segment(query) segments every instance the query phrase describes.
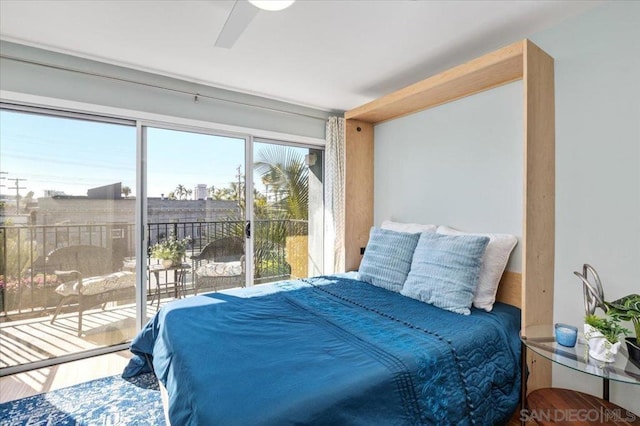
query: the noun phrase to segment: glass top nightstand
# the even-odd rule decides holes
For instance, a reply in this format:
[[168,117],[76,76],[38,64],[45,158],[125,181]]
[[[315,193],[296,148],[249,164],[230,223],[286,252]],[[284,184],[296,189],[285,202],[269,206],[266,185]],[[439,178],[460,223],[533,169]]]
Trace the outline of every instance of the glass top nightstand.
[[623,342],[614,362],[610,363],[601,362],[589,357],[587,344],[580,337],[574,348],[562,346],[555,341],[553,324],[542,326],[528,326],[526,332],[526,337],[521,337],[522,343],[532,351],[554,362],[581,372],[603,378],[603,399],[609,400],[609,381],[612,380],[636,385],[640,385],[640,368],[630,361],[626,347]]

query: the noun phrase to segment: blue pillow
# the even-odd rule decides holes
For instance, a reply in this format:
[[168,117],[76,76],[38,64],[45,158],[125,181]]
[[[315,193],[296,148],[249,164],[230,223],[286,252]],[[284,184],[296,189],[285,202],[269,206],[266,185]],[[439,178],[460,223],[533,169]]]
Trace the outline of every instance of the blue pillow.
[[414,250],[421,234],[414,234],[387,230],[373,227],[370,232],[369,240],[359,270],[359,276],[360,280],[391,291],[400,292],[410,270]]
[[483,255],[489,240],[487,236],[465,235],[446,235],[431,233],[422,233],[415,250],[410,272],[402,289],[401,294],[456,313],[468,315],[471,307],[478,281],[479,272]]

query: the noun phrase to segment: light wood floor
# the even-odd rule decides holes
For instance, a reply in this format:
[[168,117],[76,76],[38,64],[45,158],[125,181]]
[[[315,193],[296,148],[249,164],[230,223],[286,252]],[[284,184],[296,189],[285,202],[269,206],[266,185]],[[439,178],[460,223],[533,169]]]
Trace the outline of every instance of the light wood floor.
[[96,379],[122,373],[122,372],[132,354],[128,350],[66,363],[54,366],[8,376],[0,377],[0,403],[74,385]]
[[[78,314],[73,312],[60,315],[53,324],[49,323],[52,315],[16,321],[7,321],[0,323],[0,368],[15,366],[32,362],[45,360],[55,357],[122,343],[129,341],[136,335],[136,311],[134,303],[129,305],[108,307],[104,310],[99,308],[84,312],[83,318],[83,336],[77,336],[77,328]],[[156,311],[156,305],[147,304],[147,316],[153,315]],[[171,300],[167,298],[162,300],[162,304]]]
[[[77,313],[69,313],[60,315],[54,324],[50,324],[51,315],[18,321],[7,321],[0,323],[0,367],[8,367],[30,362],[45,360],[53,357],[121,343],[131,339],[135,333],[135,305],[128,305],[107,307],[104,311],[100,308],[85,312],[82,337],[77,337]],[[0,378],[0,403],[25,397],[121,373],[131,356],[129,350],[61,364]],[[153,315],[157,309],[157,304],[147,304],[147,315]],[[161,305],[173,299],[163,297]]]

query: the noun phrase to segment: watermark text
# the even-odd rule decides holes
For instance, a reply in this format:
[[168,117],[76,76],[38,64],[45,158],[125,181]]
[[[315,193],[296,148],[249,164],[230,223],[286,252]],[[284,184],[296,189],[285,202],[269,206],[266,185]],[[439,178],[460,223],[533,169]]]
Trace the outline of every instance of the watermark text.
[[532,410],[524,409],[520,411],[520,420],[525,422],[533,420],[537,420],[549,422],[592,422],[596,423],[617,422],[632,422],[637,419],[636,415],[626,410],[620,408],[614,409],[609,409],[602,407],[601,408],[585,409],[536,409]]

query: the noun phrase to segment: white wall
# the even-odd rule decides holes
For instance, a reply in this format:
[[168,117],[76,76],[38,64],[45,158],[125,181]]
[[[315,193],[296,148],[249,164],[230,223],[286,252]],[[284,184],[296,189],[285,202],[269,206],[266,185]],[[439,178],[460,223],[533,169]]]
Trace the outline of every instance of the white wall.
[[[588,262],[598,270],[603,281],[606,299],[612,300],[633,292],[640,293],[639,269],[640,257],[640,2],[610,2],[534,35],[529,38],[555,58],[556,117],[556,238],[554,320],[582,326],[584,314],[580,282],[573,274]],[[388,218],[426,223],[449,223],[466,229],[518,233],[520,228],[509,220],[522,212],[512,205],[521,206],[521,181],[515,170],[503,169],[503,177],[495,172],[504,160],[521,169],[521,154],[505,142],[510,138],[522,142],[522,95],[514,84],[499,89],[376,126],[374,207],[374,217],[377,224]],[[602,380],[561,366],[554,366],[553,386],[577,389],[596,395],[602,392]],[[640,415],[640,386],[612,383],[610,400]],[[486,152],[473,145],[474,139],[488,144]],[[489,215],[488,207],[496,208],[496,217]],[[485,191],[486,184],[495,185],[495,191]],[[512,182],[500,182],[504,176],[512,176]],[[505,150],[492,158],[495,148]],[[481,204],[486,197],[490,201],[485,207]],[[492,172],[480,178],[483,171]],[[438,178],[430,178],[432,170]]]
[[[614,2],[608,3],[532,36],[531,40],[555,58],[556,119],[556,231],[555,294],[554,316],[556,321],[582,325],[584,313],[581,286],[573,271],[581,271],[583,263],[589,263],[597,269],[602,279],[606,300],[613,300],[633,292],[640,293],[640,93],[640,2]],[[554,386],[573,388],[597,395],[601,394],[601,380],[558,366],[554,366]],[[640,386],[613,383],[611,387],[611,400],[640,415]]]
[[[509,233],[520,237],[522,233],[522,176],[523,130],[522,82],[516,82],[490,91],[384,123],[375,126],[374,187],[374,222],[378,224],[387,219],[407,222],[445,224],[467,231]],[[521,267],[521,251],[518,245],[510,261],[509,269],[519,272]]]

